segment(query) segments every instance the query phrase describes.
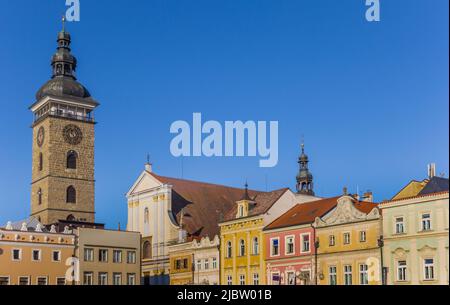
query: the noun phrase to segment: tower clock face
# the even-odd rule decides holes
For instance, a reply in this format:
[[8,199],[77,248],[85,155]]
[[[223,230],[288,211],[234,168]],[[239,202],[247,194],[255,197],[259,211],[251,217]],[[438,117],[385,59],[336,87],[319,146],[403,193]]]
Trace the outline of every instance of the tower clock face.
[[68,125],[64,128],[63,133],[63,135],[65,140],[68,144],[75,145],[76,145],[80,144],[83,138],[83,135],[81,130],[78,126],[74,125]]
[[37,143],[39,147],[42,147],[45,137],[45,131],[44,127],[40,127],[37,134]]

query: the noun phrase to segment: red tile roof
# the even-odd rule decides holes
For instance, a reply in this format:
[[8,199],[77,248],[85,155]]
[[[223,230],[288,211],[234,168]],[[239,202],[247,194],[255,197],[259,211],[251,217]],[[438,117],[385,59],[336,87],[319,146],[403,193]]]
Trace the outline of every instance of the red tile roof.
[[[265,230],[279,229],[282,228],[300,225],[312,224],[317,217],[322,217],[331,211],[337,206],[338,200],[341,196],[311,202],[299,204],[295,206],[290,210],[281,216],[266,227]],[[373,203],[353,200],[357,209],[367,214],[379,205]]]
[[[236,188],[220,185],[174,178],[160,176],[153,173],[149,173],[162,183],[172,185],[172,212],[179,225],[182,212],[184,208],[183,226],[189,236],[208,237],[212,238],[219,233],[218,223],[235,207],[235,203],[241,199],[245,191],[244,189]],[[259,191],[249,190],[249,194],[253,197],[264,193]]]

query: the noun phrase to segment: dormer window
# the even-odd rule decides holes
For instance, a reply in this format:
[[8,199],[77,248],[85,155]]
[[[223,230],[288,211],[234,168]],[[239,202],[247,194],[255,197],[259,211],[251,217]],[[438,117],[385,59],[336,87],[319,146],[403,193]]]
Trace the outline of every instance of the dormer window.
[[244,207],[245,206],[241,205],[239,207],[239,217],[244,217]]

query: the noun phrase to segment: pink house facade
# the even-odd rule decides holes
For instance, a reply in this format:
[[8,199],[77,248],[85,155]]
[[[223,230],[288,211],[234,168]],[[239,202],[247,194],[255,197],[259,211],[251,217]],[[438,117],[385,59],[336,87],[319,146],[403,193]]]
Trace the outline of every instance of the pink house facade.
[[317,281],[315,272],[317,264],[316,247],[315,243],[316,239],[316,231],[313,225],[316,217],[322,217],[334,209],[337,204],[337,198],[329,198],[296,205],[291,209],[270,224],[264,228],[265,258],[266,268],[267,284],[272,285],[315,285]]
[[312,285],[315,253],[315,247],[314,243],[315,237],[315,232],[311,225],[307,225],[294,228],[265,231],[265,248],[267,283],[270,285]]

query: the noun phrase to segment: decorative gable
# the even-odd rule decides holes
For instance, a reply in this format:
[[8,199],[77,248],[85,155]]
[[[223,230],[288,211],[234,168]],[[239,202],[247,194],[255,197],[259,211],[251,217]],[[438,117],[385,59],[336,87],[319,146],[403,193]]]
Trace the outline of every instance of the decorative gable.
[[128,193],[127,192],[127,197],[129,197],[140,193],[145,192],[163,185],[164,184],[156,179],[156,178],[146,171],[143,171],[139,177],[130,189]]

